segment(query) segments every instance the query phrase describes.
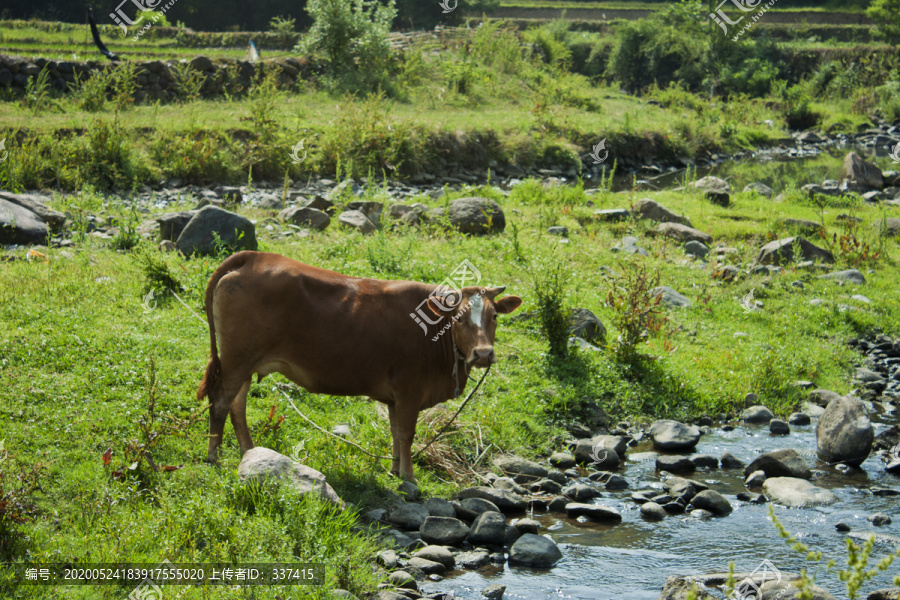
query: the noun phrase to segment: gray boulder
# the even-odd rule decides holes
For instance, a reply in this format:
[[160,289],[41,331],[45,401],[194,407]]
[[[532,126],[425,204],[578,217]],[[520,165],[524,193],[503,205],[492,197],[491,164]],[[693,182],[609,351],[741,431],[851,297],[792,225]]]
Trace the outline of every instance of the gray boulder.
[[807,397],[808,401],[824,408],[834,399],[843,397],[839,394],[830,390],[820,388],[810,391]]
[[811,422],[810,416],[804,412],[795,412],[790,415],[788,422],[789,425],[798,426],[805,426],[810,424]]
[[372,201],[352,201],[347,204],[345,208],[348,211],[358,211],[364,214],[376,227],[380,227],[381,223],[381,215],[383,211],[383,203]]
[[456,514],[455,510],[450,502],[446,500],[438,498],[429,498],[425,500],[424,505],[428,511],[430,516],[448,517],[455,518]]
[[546,478],[549,473],[547,467],[526,459],[513,455],[503,455],[494,458],[492,462],[501,472],[512,477],[518,483],[525,483],[539,479]]
[[457,515],[468,520],[473,520],[482,513],[491,511],[496,512],[501,512],[499,508],[491,502],[482,498],[472,497],[463,500],[458,504],[461,510],[457,509]]
[[769,500],[789,507],[798,508],[832,504],[837,501],[837,497],[829,491],[818,487],[806,480],[790,477],[771,477],[766,479],[762,486],[763,492]]
[[665,519],[668,513],[663,508],[663,507],[655,502],[649,501],[641,505],[640,510],[641,515],[646,519],[650,521],[661,521]]
[[714,176],[706,176],[690,184],[689,187],[703,193],[705,197],[715,204],[725,207],[730,206],[730,194],[731,188],[727,181]]
[[770,198],[773,194],[772,188],[765,184],[760,182],[755,182],[746,185],[743,190],[745,192],[754,192],[765,197]]
[[159,216],[155,219],[159,226],[159,230],[160,240],[176,241],[188,223],[197,211],[180,211],[167,213]]
[[872,189],[882,189],[884,185],[884,179],[882,171],[876,166],[864,160],[860,155],[855,152],[850,152],[845,157],[840,171],[839,180],[843,185],[845,183],[856,184],[867,190]]
[[742,469],[745,467],[745,463],[730,453],[730,452],[725,451],[720,458],[721,467],[724,469],[735,469],[739,468]]
[[419,529],[422,540],[428,544],[432,544],[446,546],[455,546],[465,540],[469,532],[469,527],[464,523],[456,518],[428,516],[424,521]]
[[552,467],[553,466],[560,469],[567,469],[576,466],[575,457],[569,453],[557,452],[550,456],[549,461]]
[[373,233],[377,230],[377,226],[362,212],[357,210],[350,210],[340,214],[337,221],[343,226],[356,230],[365,235]]
[[606,328],[596,315],[587,309],[581,308],[577,308],[572,311],[569,318],[570,334],[588,341],[604,340],[606,336]]
[[708,234],[686,225],[675,223],[660,223],[656,230],[657,234],[666,236],[681,242],[686,242],[693,241],[700,242],[704,244],[708,244],[712,242],[712,237]]
[[31,194],[18,194],[4,191],[0,191],[0,199],[16,204],[35,214],[42,221],[52,230],[57,231],[63,227],[67,216],[63,213],[50,208],[44,203],[51,199],[47,196]]
[[296,462],[290,458],[265,447],[256,447],[249,450],[244,454],[238,467],[238,475],[241,482],[283,481],[297,490],[302,494],[317,492],[325,499],[343,508],[345,504],[327,482],[324,475],[311,468]]
[[692,425],[688,425],[672,420],[658,420],[650,427],[650,435],[654,448],[670,452],[689,452],[694,449],[700,439],[701,433],[699,429]]
[[[779,266],[798,260],[821,262],[832,264],[835,260],[831,252],[818,247],[802,237],[789,237],[770,242],[760,249],[755,262],[760,265],[772,265]],[[794,243],[799,245],[800,257],[794,256]]]
[[0,244],[41,244],[47,242],[49,231],[47,226],[36,213],[0,197]]
[[611,448],[605,447],[602,442],[596,442],[592,439],[578,440],[574,452],[575,459],[578,463],[591,465],[599,470],[611,470],[617,468],[620,463],[620,456]]
[[476,546],[483,544],[497,546],[503,546],[506,534],[506,522],[505,518],[501,513],[489,511],[483,513],[478,516],[473,523],[467,538],[470,543]]
[[197,211],[186,225],[176,241],[176,248],[186,256],[197,254],[213,254],[216,250],[216,234],[223,243],[232,248],[243,250],[257,250],[257,243],[254,225],[244,217],[213,205],[208,205]]
[[485,587],[480,591],[483,597],[489,600],[502,600],[504,594],[507,586],[500,584],[492,584]]
[[620,513],[613,508],[599,505],[569,502],[565,507],[565,511],[571,517],[575,518],[579,516],[584,516],[591,520],[599,522],[621,522],[622,518]]
[[863,274],[857,269],[849,269],[826,274],[819,277],[821,279],[829,279],[857,285],[862,285],[866,283],[866,280]]
[[466,234],[484,234],[501,232],[506,228],[505,216],[499,205],[492,200],[476,197],[458,199],[451,202],[447,210],[447,214],[452,225],[459,231]]
[[670,473],[691,473],[696,470],[696,465],[687,456],[669,455],[658,455],[656,459],[656,469],[659,471],[666,471]]
[[623,221],[628,219],[630,214],[627,209],[605,209],[594,211],[594,218],[600,221]]
[[612,252],[624,252],[630,254],[635,254],[643,256],[649,256],[648,252],[642,247],[638,246],[638,241],[636,237],[630,236],[626,236],[620,243],[610,249]]
[[742,414],[742,420],[747,423],[760,424],[768,423],[775,417],[771,410],[764,406],[759,405],[757,406],[752,406],[745,409]]
[[[796,600],[800,598],[800,590],[790,582],[786,581],[766,581],[760,586],[759,591],[758,600]],[[823,588],[814,585],[809,589],[812,593],[811,600],[836,600],[838,599]]]
[[447,568],[442,564],[438,562],[415,556],[414,556],[407,561],[407,567],[411,567],[420,571],[426,574],[442,574],[446,572]]
[[585,502],[602,496],[602,493],[594,487],[581,483],[574,483],[562,489],[561,494],[575,502]]
[[511,547],[509,553],[509,563],[537,567],[550,567],[557,563],[562,557],[562,553],[554,542],[548,538],[535,534],[523,534]]
[[830,402],[819,419],[816,429],[818,455],[824,461],[832,464],[840,462],[857,468],[870,454],[874,440],[874,430],[871,422],[867,416],[865,406],[862,402],[848,397],[841,397]]
[[881,235],[887,237],[891,237],[900,235],[900,218],[885,218],[875,221],[873,224],[873,228],[880,232]]
[[769,477],[787,477],[805,479],[811,479],[811,472],[802,457],[795,449],[782,449],[763,454],[754,459],[744,470],[744,475],[747,476],[756,471],[761,470]]
[[665,222],[678,223],[690,226],[691,222],[687,217],[680,215],[649,198],[639,200],[634,206],[633,213],[638,219],[646,219],[662,223]]
[[703,243],[699,241],[689,241],[684,244],[683,249],[685,253],[699,259],[705,259],[709,252],[708,247]]
[[518,512],[525,511],[527,507],[527,503],[525,499],[519,496],[515,492],[489,487],[480,486],[464,489],[459,494],[459,499],[476,498],[480,498],[488,501],[494,504],[503,512]]
[[731,513],[732,509],[730,502],[723,496],[719,493],[713,490],[706,490],[698,493],[692,498],[691,503],[695,508],[706,510],[717,516],[725,516]]
[[414,503],[410,503],[396,507],[387,517],[388,522],[408,531],[418,531],[426,519],[430,516],[428,509],[423,504]]
[[650,295],[655,297],[662,295],[661,303],[670,308],[686,308],[692,306],[692,301],[668,286],[660,286],[650,290]]
[[491,486],[499,490],[503,490],[520,495],[526,495],[528,491],[509,477],[498,477],[491,482]]
[[278,218],[284,221],[288,221],[297,225],[309,227],[318,230],[323,230],[328,227],[331,221],[330,215],[321,210],[308,207],[291,207],[283,210],[279,213]]
[[657,599],[658,600],[686,600],[689,598],[693,598],[697,600],[709,600],[717,597],[708,592],[704,585],[689,577],[669,576],[666,581]]
[[769,428],[770,432],[774,435],[788,435],[790,432],[790,428],[787,422],[779,419],[772,419],[769,423]]

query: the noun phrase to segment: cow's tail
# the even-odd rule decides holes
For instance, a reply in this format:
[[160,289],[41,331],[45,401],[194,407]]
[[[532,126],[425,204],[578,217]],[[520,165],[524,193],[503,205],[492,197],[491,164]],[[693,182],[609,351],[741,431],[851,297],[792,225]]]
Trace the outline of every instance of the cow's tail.
[[221,372],[221,365],[217,347],[215,326],[213,314],[213,301],[214,293],[220,279],[226,274],[244,265],[249,257],[250,252],[240,252],[227,258],[212,275],[208,284],[205,296],[205,307],[210,334],[210,358],[206,368],[204,376],[198,388],[196,396],[199,402],[208,397],[218,382]]

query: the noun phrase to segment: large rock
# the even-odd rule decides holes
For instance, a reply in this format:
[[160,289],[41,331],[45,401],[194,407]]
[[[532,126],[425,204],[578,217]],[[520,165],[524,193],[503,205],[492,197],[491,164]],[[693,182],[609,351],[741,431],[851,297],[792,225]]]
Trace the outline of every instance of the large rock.
[[278,218],[301,226],[306,226],[318,230],[323,230],[328,227],[331,221],[330,215],[321,210],[308,207],[290,207],[283,210],[279,213]]
[[763,471],[767,477],[784,477],[804,479],[811,479],[811,473],[803,458],[795,449],[782,449],[760,455],[744,468],[744,475],[748,476],[755,471]]
[[688,457],[676,455],[658,455],[656,458],[656,469],[660,471],[665,471],[671,473],[691,473],[696,470],[696,465]]
[[747,423],[760,424],[769,423],[775,416],[770,409],[764,406],[758,405],[746,408],[742,414],[742,420]]
[[365,235],[373,233],[377,230],[377,226],[362,212],[357,210],[351,210],[341,213],[338,218],[338,221],[342,226],[354,229]]
[[467,538],[469,542],[475,546],[483,544],[497,546],[503,546],[506,533],[506,522],[505,518],[501,513],[489,511],[478,516],[473,523]]
[[882,189],[884,185],[884,180],[882,171],[876,166],[865,161],[860,155],[855,152],[850,152],[845,157],[840,171],[839,180],[841,184],[848,183],[854,183],[867,189]]
[[584,339],[588,341],[601,341],[605,339],[606,335],[606,328],[596,315],[587,309],[581,308],[577,308],[571,312],[569,319],[570,335]]
[[[793,583],[786,581],[774,581],[770,580],[763,583],[759,588],[758,600],[796,600],[800,598],[800,591]],[[812,595],[810,600],[837,600],[837,598],[821,587],[813,585],[810,589]]]
[[769,500],[789,507],[798,508],[831,504],[837,501],[837,497],[829,491],[818,487],[806,480],[792,477],[770,477],[765,480],[762,487],[763,492]]
[[503,455],[494,458],[492,463],[505,474],[511,476],[518,483],[525,483],[548,477],[549,472],[547,468],[535,462],[513,455]]
[[706,176],[690,184],[689,187],[703,193],[705,197],[715,204],[725,207],[728,207],[730,203],[730,197],[731,187],[726,180],[713,176]]
[[428,544],[432,544],[446,546],[455,546],[465,540],[469,532],[469,527],[464,523],[456,518],[428,516],[424,521],[419,529],[422,540]]
[[[773,265],[778,266],[802,259],[817,262],[832,263],[836,262],[831,252],[818,247],[802,237],[789,237],[770,242],[761,248],[756,258],[756,263],[763,265]],[[794,257],[794,243],[799,245],[801,257]]]
[[706,490],[698,493],[692,498],[691,503],[695,508],[706,510],[718,516],[726,516],[732,512],[732,507],[729,501],[723,496],[717,492],[712,490]]
[[830,402],[819,419],[816,429],[818,452],[819,457],[824,461],[832,464],[840,462],[857,467],[866,459],[871,451],[874,439],[874,432],[872,424],[866,414],[865,405],[860,401],[847,397],[841,397]]
[[198,211],[182,211],[166,213],[159,216],[155,219],[159,226],[159,232],[160,240],[166,240],[175,242],[181,234],[186,226]]
[[4,199],[0,198],[0,244],[42,244],[48,242],[48,227],[37,214],[19,205]]
[[6,200],[14,204],[16,204],[30,211],[35,214],[54,231],[62,229],[67,216],[63,213],[47,207],[45,202],[50,200],[50,197],[31,194],[17,194],[9,192],[0,191],[0,199]]
[[563,495],[575,502],[585,502],[602,496],[602,493],[594,487],[581,483],[574,483],[561,490],[562,495]]
[[429,513],[430,516],[450,517],[455,518],[456,514],[455,510],[449,501],[439,498],[429,498],[425,500],[424,504]]
[[363,213],[376,227],[380,227],[381,223],[381,215],[384,209],[384,203],[372,201],[351,201],[345,207],[347,211],[358,211]]
[[701,433],[699,429],[692,425],[686,425],[677,421],[671,420],[659,420],[654,422],[650,429],[650,436],[653,442],[654,447],[660,450],[674,452],[678,452],[682,451],[687,452],[692,451],[699,441]]
[[554,542],[548,538],[537,534],[523,534],[511,547],[509,553],[509,563],[538,567],[550,567],[557,563],[562,557],[562,553]]
[[692,598],[700,600],[717,598],[709,592],[703,584],[699,583],[690,577],[669,576],[666,581],[657,599],[658,600],[685,600]]
[[712,237],[708,234],[686,225],[666,222],[658,225],[656,232],[681,242],[695,241],[707,244],[712,243]]
[[515,493],[507,490],[488,487],[480,486],[462,490],[459,494],[459,499],[476,498],[480,498],[491,502],[504,512],[521,512],[526,510],[527,506],[526,500]]
[[649,198],[639,200],[634,206],[633,213],[638,219],[647,219],[662,223],[667,222],[674,223],[678,223],[690,226],[691,222],[687,217],[680,215]]
[[447,210],[447,214],[452,225],[461,233],[472,234],[484,234],[502,232],[505,228],[505,215],[497,203],[488,199],[475,197],[457,199],[451,202]]
[[410,503],[396,507],[388,516],[387,520],[391,523],[403,529],[411,531],[418,531],[427,517],[431,516],[428,510],[423,504],[414,503]]
[[620,463],[620,458],[614,449],[605,446],[602,441],[595,441],[592,439],[577,440],[574,452],[575,459],[578,463],[591,465],[599,470],[611,470],[617,468]]
[[294,461],[290,458],[265,447],[255,447],[244,454],[238,467],[238,475],[240,480],[244,482],[261,482],[265,480],[276,481],[285,481],[303,495],[315,491],[324,498],[343,508],[345,504],[327,482],[324,475],[313,469]]
[[568,503],[565,507],[566,513],[571,517],[584,516],[591,520],[599,522],[621,522],[622,518],[620,513],[611,507],[591,504],[577,503]]
[[216,234],[224,244],[231,248],[243,250],[257,250],[257,243],[254,226],[247,218],[212,205],[208,205],[197,211],[180,234],[176,242],[176,248],[186,256],[194,254],[211,254],[216,252]]
[[821,279],[830,279],[857,285],[862,285],[866,283],[866,280],[863,274],[857,269],[850,269],[839,271],[826,274],[819,277]]
[[686,308],[692,306],[692,301],[669,286],[660,286],[650,290],[650,295],[654,297],[662,295],[661,303],[671,308]]
[[873,224],[873,228],[880,232],[881,235],[887,237],[900,236],[900,218],[886,218],[875,221]]

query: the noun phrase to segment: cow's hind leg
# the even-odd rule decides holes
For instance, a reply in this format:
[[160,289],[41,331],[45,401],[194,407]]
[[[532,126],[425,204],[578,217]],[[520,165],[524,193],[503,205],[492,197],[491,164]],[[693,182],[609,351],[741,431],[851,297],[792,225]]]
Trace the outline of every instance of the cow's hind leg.
[[398,410],[395,421],[396,423],[396,432],[394,435],[395,445],[399,445],[399,455],[400,459],[399,470],[399,476],[405,480],[416,482],[412,464],[411,449],[413,440],[415,436],[415,432],[418,415],[418,410]]
[[222,442],[225,422],[232,408],[232,404],[241,391],[245,383],[249,384],[249,379],[243,378],[222,377],[218,380],[209,394],[210,403],[209,416],[209,437],[207,462],[216,463],[218,449]]
[[397,421],[395,408],[393,403],[388,404],[388,409],[392,441],[392,461],[390,473],[398,477],[400,473],[400,440],[397,427]]
[[254,446],[247,424],[246,413],[246,402],[251,382],[248,378],[240,389],[231,405],[230,414],[232,424],[239,443],[241,456]]

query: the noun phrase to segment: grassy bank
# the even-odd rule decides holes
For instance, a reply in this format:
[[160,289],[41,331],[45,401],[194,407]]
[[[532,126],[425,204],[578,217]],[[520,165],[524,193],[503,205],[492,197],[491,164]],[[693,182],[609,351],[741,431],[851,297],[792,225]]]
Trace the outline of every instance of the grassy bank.
[[[540,456],[561,448],[566,425],[582,419],[590,401],[602,406],[613,426],[622,419],[644,423],[663,416],[684,419],[737,411],[750,391],[782,416],[801,406],[797,379],[846,393],[856,357],[844,340],[882,330],[895,336],[900,327],[895,284],[900,274],[897,239],[879,238],[870,227],[885,211],[861,203],[815,206],[789,187],[783,204],[748,193],[736,193],[731,209],[720,208],[688,192],[663,192],[653,198],[691,218],[695,226],[735,252],[704,267],[687,259],[677,243],[649,235],[647,222],[596,223],[593,210],[626,206],[646,194],[601,192],[586,196],[580,187],[550,188],[529,180],[506,196],[486,187],[452,194],[495,197],[507,214],[505,233],[476,239],[438,229],[383,231],[368,238],[333,227],[299,240],[258,228],[261,249],[352,275],[440,282],[463,258],[473,261],[488,284],[503,284],[525,299],[518,318],[504,318],[496,336],[499,360],[483,388],[444,438],[417,461],[417,476],[426,495],[447,495],[501,451]],[[4,490],[18,490],[18,469],[40,469],[40,486],[21,507],[24,524],[1,523],[16,544],[5,549],[8,558],[54,561],[239,561],[308,560],[328,564],[327,586],[310,590],[318,598],[335,586],[362,593],[383,577],[367,562],[377,544],[349,518],[331,516],[323,505],[240,488],[234,477],[240,454],[229,425],[218,469],[204,465],[206,419],[193,397],[208,353],[207,328],[170,296],[160,294],[146,309],[140,305],[148,286],[145,255],[164,262],[183,288],[181,297],[202,315],[202,292],[220,257],[187,259],[158,253],[150,242],[124,253],[93,237],[78,238],[75,249],[38,249],[48,256],[6,262],[0,272],[1,424],[10,458],[1,465]],[[343,498],[361,509],[385,503],[397,484],[386,475],[386,466],[316,431],[289,409],[274,376],[251,388],[247,417],[256,443],[299,458],[324,474]],[[784,216],[821,221],[829,237],[850,235],[869,246],[868,256],[833,246],[839,268],[860,267],[869,282],[860,288],[842,287],[789,265],[781,276],[750,276],[728,284],[713,275],[727,263],[748,266],[761,243],[790,233],[780,221]],[[608,327],[605,347],[552,357],[537,315],[536,285],[546,290],[555,272],[561,285],[554,295],[564,308],[585,307],[595,312]],[[366,399],[305,395],[295,396],[302,411],[325,429],[348,423],[354,441],[376,454],[388,454],[390,441],[383,409]],[[692,308],[662,311],[663,322],[632,355],[615,351],[630,312],[609,302],[641,286],[640,270],[690,297]],[[77,213],[81,209],[125,222],[136,217],[127,206],[84,192],[57,200],[55,207]],[[113,588],[21,588],[4,592],[12,598],[113,598],[129,591]],[[456,406],[456,401],[422,416],[417,439],[428,440]],[[609,249],[625,234],[638,235],[649,257],[614,254]],[[738,302],[751,290],[765,306],[747,313]],[[545,232],[552,224],[569,227],[568,244]],[[138,449],[142,443],[156,465],[181,468],[155,473]],[[848,212],[863,220],[852,232],[836,216]],[[208,591],[187,587],[185,598],[210,598]],[[263,222],[272,212],[248,209],[240,211]],[[255,597],[274,598],[284,590],[264,588]],[[215,597],[244,597],[240,591],[217,591]],[[435,207],[450,199],[415,198]],[[373,187],[366,196],[384,201],[383,192]],[[865,293],[870,305],[849,297]]]

